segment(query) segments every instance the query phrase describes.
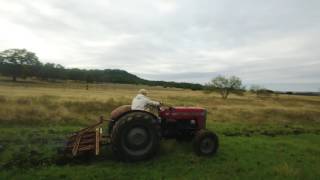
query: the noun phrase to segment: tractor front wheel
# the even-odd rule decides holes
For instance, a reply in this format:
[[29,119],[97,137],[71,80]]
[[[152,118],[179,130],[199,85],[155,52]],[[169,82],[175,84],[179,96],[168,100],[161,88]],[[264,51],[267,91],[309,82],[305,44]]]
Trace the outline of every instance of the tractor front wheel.
[[216,134],[207,130],[200,130],[196,135],[193,142],[193,147],[196,154],[200,156],[207,156],[214,155],[217,151],[219,145],[218,138]]

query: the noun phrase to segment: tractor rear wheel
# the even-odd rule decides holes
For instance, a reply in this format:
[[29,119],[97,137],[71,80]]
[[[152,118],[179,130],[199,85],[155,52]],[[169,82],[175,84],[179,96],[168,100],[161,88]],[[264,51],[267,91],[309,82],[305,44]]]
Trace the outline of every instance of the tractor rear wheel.
[[200,156],[208,156],[213,155],[215,154],[217,150],[219,145],[218,138],[216,134],[207,130],[200,130],[196,135],[193,142],[193,147],[196,154]]
[[111,138],[111,143],[112,149],[115,155],[120,159],[126,161],[137,161],[147,159],[153,157],[156,153],[159,148],[160,138],[156,125],[156,120],[153,116],[146,112],[136,111],[135,113],[134,111],[125,115],[118,120],[114,126],[112,131]]

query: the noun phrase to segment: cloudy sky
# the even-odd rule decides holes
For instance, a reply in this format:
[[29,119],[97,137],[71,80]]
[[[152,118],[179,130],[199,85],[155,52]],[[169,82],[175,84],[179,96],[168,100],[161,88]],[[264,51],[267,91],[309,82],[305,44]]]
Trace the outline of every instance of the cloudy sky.
[[247,84],[257,84],[276,90],[307,90],[320,91],[320,0],[314,0],[220,0],[92,0],[88,1],[70,0],[0,0],[0,50],[12,48],[25,48],[36,53],[42,62],[52,62],[61,64],[66,67],[73,67],[91,69],[101,69],[110,68],[123,69],[147,79],[180,81],[205,83],[217,75],[237,75]]

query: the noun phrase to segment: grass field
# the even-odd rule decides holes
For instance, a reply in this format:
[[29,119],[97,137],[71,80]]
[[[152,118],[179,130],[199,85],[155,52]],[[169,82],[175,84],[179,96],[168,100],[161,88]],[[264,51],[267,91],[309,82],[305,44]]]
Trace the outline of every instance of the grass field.
[[[80,83],[20,83],[0,82],[0,179],[164,179],[320,179],[320,97],[294,96],[281,95],[262,99],[248,93],[243,96],[230,96],[228,100],[223,100],[216,94],[206,94],[200,91],[185,90],[169,88],[106,84],[100,85],[90,85],[89,90],[85,90],[85,85]],[[112,109],[123,104],[129,104],[132,98],[141,87],[149,89],[151,98],[176,106],[194,106],[205,107],[208,111],[208,117],[207,124],[209,129],[218,133],[220,140],[220,148],[216,156],[208,158],[199,157],[193,154],[191,143],[179,143],[174,140],[162,141],[159,154],[152,160],[136,163],[128,163],[118,162],[107,147],[99,157],[94,157],[89,160],[77,159],[62,165],[57,160],[57,154],[56,149],[62,145],[65,137],[73,131],[96,122],[99,116],[103,115],[107,118]]]

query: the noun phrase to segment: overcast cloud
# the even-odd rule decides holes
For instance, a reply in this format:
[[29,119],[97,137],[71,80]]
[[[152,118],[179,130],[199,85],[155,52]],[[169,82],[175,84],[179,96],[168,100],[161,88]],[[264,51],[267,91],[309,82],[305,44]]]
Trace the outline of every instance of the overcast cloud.
[[196,0],[118,0],[114,1],[102,0],[92,0],[88,1],[70,0],[66,1],[56,0],[0,0],[0,50],[11,48],[25,48],[36,53],[43,62],[52,62],[61,64],[67,67],[106,69],[111,68],[123,69],[147,79],[182,81],[205,83],[218,74],[225,75],[236,75],[243,79],[245,84],[259,84],[277,90],[308,90],[319,91],[320,84],[320,0],[314,0],[240,0]]

